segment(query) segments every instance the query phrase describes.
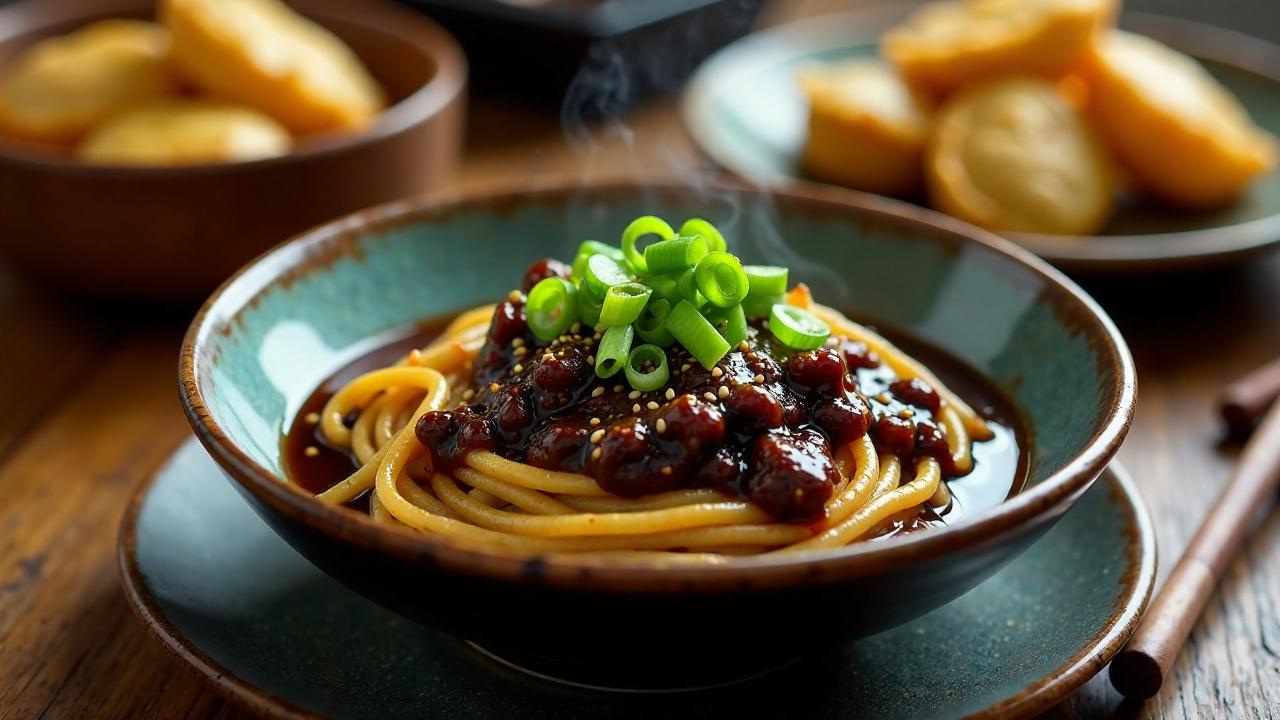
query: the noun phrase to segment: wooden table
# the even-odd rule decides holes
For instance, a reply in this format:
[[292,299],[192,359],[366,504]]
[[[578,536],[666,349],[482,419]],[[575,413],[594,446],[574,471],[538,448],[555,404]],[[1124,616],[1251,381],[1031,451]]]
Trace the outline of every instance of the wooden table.
[[[123,307],[79,304],[45,293],[0,264],[0,720],[39,717],[245,717],[196,677],[181,668],[147,635],[125,604],[115,569],[116,528],[129,495],[189,432],[177,402],[176,369],[179,341],[193,307]],[[1242,267],[1201,275],[1174,276],[1134,282],[1087,282],[1127,335],[1137,358],[1141,390],[1138,418],[1121,455],[1144,491],[1157,525],[1163,569],[1167,571],[1230,470],[1238,449],[1220,443],[1214,395],[1223,382],[1280,354],[1280,256]],[[1272,514],[1229,572],[1161,695],[1143,706],[1126,705],[1100,676],[1046,717],[1266,718],[1280,706],[1280,516]],[[683,135],[670,101],[653,104],[625,118],[627,127],[566,142],[550,110],[480,101],[472,114],[466,167],[457,184],[463,188],[545,172],[578,172],[584,180],[609,173],[662,171],[689,177],[706,168]]]

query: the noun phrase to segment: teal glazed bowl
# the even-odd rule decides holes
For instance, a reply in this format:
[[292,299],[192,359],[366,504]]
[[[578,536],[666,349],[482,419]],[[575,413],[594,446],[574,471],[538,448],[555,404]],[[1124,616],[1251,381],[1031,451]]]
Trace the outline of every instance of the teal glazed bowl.
[[[245,497],[277,532],[311,562],[372,600],[510,658],[557,652],[579,658],[620,651],[632,657],[699,658],[726,650],[740,660],[758,649],[769,655],[873,633],[921,616],[970,590],[1031,545],[1086,491],[1116,452],[1131,421],[1135,397],[1134,365],[1120,334],[1096,304],[1062,275],[1020,248],[968,225],[893,201],[836,189],[805,187],[765,192],[729,185],[622,184],[532,184],[520,191],[401,202],[351,215],[292,239],[254,261],[225,283],[200,310],[184,341],[180,370],[181,400],[197,437]],[[988,376],[1023,413],[1030,437],[1028,488],[986,513],[945,528],[808,555],[744,558],[716,567],[657,567],[642,560],[528,555],[384,527],[361,514],[324,505],[283,476],[281,435],[308,394],[338,367],[367,351],[390,331],[504,297],[531,261],[547,256],[570,257],[581,239],[612,239],[631,218],[650,213],[671,218],[704,216],[721,227],[745,261],[785,264],[826,303],[925,340]]]

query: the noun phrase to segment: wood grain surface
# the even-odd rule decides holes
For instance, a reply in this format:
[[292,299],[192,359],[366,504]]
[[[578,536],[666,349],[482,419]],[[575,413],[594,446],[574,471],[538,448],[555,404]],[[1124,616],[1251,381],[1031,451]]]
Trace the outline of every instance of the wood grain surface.
[[[56,298],[0,266],[0,720],[46,717],[162,718],[236,718],[247,717],[171,660],[135,620],[123,600],[114,562],[116,528],[130,490],[146,478],[188,432],[176,398],[176,364],[179,339],[194,308],[107,306]],[[1226,443],[1213,404],[1222,384],[1280,354],[1280,256],[1238,268],[1145,280],[1084,283],[1113,315],[1135,350],[1139,374],[1138,419],[1120,456],[1135,475],[1154,516],[1165,573],[1190,536],[1230,470],[1239,448]],[[1124,703],[1100,675],[1046,718],[1273,718],[1280,713],[1280,515],[1271,512],[1229,570],[1160,695],[1143,705]],[[477,98],[470,113],[467,158],[459,189],[551,171],[593,177],[630,171],[690,176],[707,168],[682,133],[671,101],[655,102],[609,126],[566,138],[555,109]],[[810,12],[808,3],[786,12]]]

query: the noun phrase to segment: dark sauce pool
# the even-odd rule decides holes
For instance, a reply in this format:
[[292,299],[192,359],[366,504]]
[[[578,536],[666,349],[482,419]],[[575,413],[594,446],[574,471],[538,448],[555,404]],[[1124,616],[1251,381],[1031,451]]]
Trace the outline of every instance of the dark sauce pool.
[[[672,378],[664,389],[634,396],[621,373],[603,381],[593,376],[569,388],[543,412],[537,398],[521,398],[525,431],[503,432],[502,415],[512,396],[526,395],[548,350],[557,365],[578,353],[584,362],[593,345],[582,339],[512,355],[509,338],[489,342],[477,358],[475,392],[468,409],[451,411],[424,434],[422,422],[416,429],[445,468],[456,464],[467,451],[481,446],[530,464],[591,474],[607,489],[622,495],[639,495],[685,486],[709,486],[753,500],[783,522],[821,522],[822,493],[808,492],[808,502],[795,503],[797,485],[794,477],[782,477],[779,489],[746,485],[748,467],[760,475],[752,458],[766,451],[753,444],[760,434],[784,435],[790,444],[779,457],[801,458],[801,490],[805,475],[819,477],[828,472],[828,437],[870,430],[878,449],[903,456],[904,482],[910,479],[913,458],[929,455],[941,460],[953,502],[940,514],[927,507],[912,516],[897,518],[879,533],[881,537],[957,520],[992,508],[1022,489],[1026,479],[1028,438],[1021,417],[997,389],[979,373],[937,349],[900,333],[886,333],[895,344],[924,364],[988,420],[995,437],[973,444],[974,468],[961,476],[951,466],[940,435],[930,444],[936,399],[924,388],[901,382],[859,343],[843,343],[834,349],[856,380],[857,389],[822,387],[823,363],[796,364],[790,356],[772,347],[767,332],[753,332],[745,352],[737,348],[718,365],[722,374],[714,377],[694,361],[673,353]],[[448,317],[406,330],[403,336],[339,369],[304,402],[282,442],[285,470],[292,481],[314,494],[329,489],[356,469],[354,458],[345,451],[328,446],[307,415],[319,412],[332,395],[358,374],[389,365],[437,336],[447,323]],[[697,452],[698,433],[685,433],[641,464],[629,463],[637,472],[607,474],[600,461],[609,441],[592,442],[591,436],[601,428],[621,428],[624,441],[638,432],[653,440],[656,418],[667,418],[666,430],[685,418],[705,416],[710,410],[726,419],[714,453]],[[485,418],[487,437],[467,438],[462,428],[477,418]],[[779,402],[742,404],[737,395],[756,397],[762,389]],[[758,425],[773,423],[774,404],[782,416],[782,426],[766,431]],[[832,405],[838,398],[854,400],[825,415],[819,408]],[[367,496],[352,501],[351,508],[367,512]],[[811,387],[796,382],[806,371],[812,376]],[[619,447],[613,455],[626,459],[627,447]],[[721,385],[731,388],[728,399],[720,396]],[[676,474],[661,468],[683,464]],[[667,400],[665,388],[672,388],[675,398]]]

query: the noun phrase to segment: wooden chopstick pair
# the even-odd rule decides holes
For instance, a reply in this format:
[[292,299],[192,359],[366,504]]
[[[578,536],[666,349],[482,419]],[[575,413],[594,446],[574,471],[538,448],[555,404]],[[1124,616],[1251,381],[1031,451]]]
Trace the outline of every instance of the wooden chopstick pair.
[[1232,475],[1129,642],[1111,662],[1110,681],[1124,696],[1143,700],[1156,694],[1228,564],[1234,557],[1246,534],[1251,531],[1261,509],[1268,508],[1280,478],[1280,360],[1275,361],[1227,386],[1221,394],[1220,411],[1231,432],[1240,437],[1252,432]]

